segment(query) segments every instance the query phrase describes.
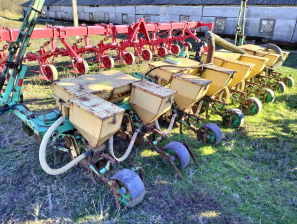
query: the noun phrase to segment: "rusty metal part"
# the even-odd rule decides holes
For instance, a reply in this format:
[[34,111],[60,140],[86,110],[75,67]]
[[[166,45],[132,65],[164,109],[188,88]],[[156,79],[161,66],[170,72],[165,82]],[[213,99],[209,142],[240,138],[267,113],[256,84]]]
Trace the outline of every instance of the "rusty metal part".
[[[113,180],[109,180],[103,176],[100,172],[100,170],[96,167],[95,163],[93,163],[89,158],[88,163],[88,165],[91,170],[91,172],[95,172],[100,179],[108,186],[110,187],[112,191],[115,198],[117,209],[120,210],[120,205],[118,197],[117,189],[117,185],[115,181]],[[93,178],[95,182],[94,175],[93,177]]]
[[143,170],[142,163],[140,163],[139,162],[138,167],[139,176],[143,183],[144,183],[144,179]]
[[213,63],[214,56],[215,50],[215,41],[212,37],[211,39],[208,39],[207,42],[208,48],[208,52],[207,57],[206,64],[211,63]]
[[199,166],[199,165],[192,151],[188,145],[187,144],[185,140],[183,144],[185,147],[186,147],[191,157],[196,165]]
[[[202,123],[200,122],[204,119],[194,114],[188,113],[184,113],[184,116],[185,116],[188,118],[184,120],[184,117],[182,118],[187,124],[188,128],[192,131],[203,140],[203,143],[205,146],[207,138],[208,130],[207,128],[204,128],[205,131],[202,133],[203,132],[199,129],[198,129],[195,127],[197,123]],[[190,120],[191,117],[194,117],[196,119],[195,123],[191,123]],[[191,156],[192,156],[191,153],[188,148],[188,150]],[[185,147],[188,147],[188,146],[185,145]],[[195,161],[194,157],[193,160]],[[181,123],[180,123],[181,125],[183,124]],[[194,124],[194,128],[193,126]]]
[[71,135],[68,135],[64,137],[65,145],[65,146],[71,150],[72,151],[70,151],[73,158],[73,159],[77,157],[79,154],[80,156],[80,150],[75,137]]
[[180,178],[181,179],[183,180],[183,178],[181,174],[176,166],[172,160],[171,156],[167,153],[161,150],[156,146],[154,144],[149,138],[145,138],[155,151],[159,153],[161,157],[165,159],[168,163],[172,165],[174,169]]
[[72,142],[68,136],[65,136],[64,138],[64,142],[66,147],[69,148],[72,146]]

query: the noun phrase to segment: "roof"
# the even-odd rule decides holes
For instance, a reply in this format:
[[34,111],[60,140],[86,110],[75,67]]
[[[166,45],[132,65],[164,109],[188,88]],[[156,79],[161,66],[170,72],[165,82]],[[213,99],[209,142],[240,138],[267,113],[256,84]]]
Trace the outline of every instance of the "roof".
[[[186,0],[182,1],[178,0],[153,0],[149,1],[145,0],[77,0],[77,5],[89,5],[93,6],[100,5],[111,5],[109,6],[118,5],[239,5],[242,0]],[[297,0],[248,0],[247,4],[250,5],[297,5]],[[57,5],[64,6],[68,6],[72,5],[72,0],[45,0],[44,6],[53,6]],[[21,5],[24,6],[30,6],[31,0]]]
[[[49,6],[58,5],[56,4],[65,0],[45,0],[44,6]],[[31,4],[31,0],[30,0],[26,2],[22,4],[20,5],[22,6],[29,6]]]

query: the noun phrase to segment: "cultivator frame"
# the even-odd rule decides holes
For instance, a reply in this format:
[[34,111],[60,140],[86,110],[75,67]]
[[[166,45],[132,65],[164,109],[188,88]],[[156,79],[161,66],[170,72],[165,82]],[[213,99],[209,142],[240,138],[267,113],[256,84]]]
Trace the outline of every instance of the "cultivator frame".
[[[93,26],[87,26],[84,24],[78,27],[68,27],[47,25],[47,28],[35,28],[30,39],[42,39],[47,38],[51,41],[46,41],[44,45],[40,47],[40,49],[37,53],[28,52],[24,59],[30,61],[38,61],[40,69],[41,70],[37,72],[42,74],[42,79],[49,81],[56,80],[58,74],[54,64],[54,59],[59,56],[69,56],[71,59],[72,72],[80,74],[87,74],[89,70],[88,65],[81,56],[86,53],[94,53],[96,58],[93,62],[98,63],[100,68],[106,68],[111,69],[114,65],[114,59],[105,53],[109,50],[114,50],[117,54],[116,60],[119,60],[121,64],[125,64],[132,65],[135,61],[135,55],[141,60],[149,60],[158,56],[163,57],[168,53],[179,54],[180,48],[178,42],[191,49],[191,44],[185,40],[192,37],[198,44],[201,40],[196,37],[196,29],[206,26],[212,31],[214,27],[213,23],[207,23],[191,21],[187,22],[147,23],[141,17],[137,23],[129,25],[97,24]],[[6,27],[0,30],[0,41],[13,42],[20,29],[10,29]],[[95,46],[90,45],[90,36],[95,35],[105,36],[106,37]],[[84,36],[71,45],[66,39],[75,36]],[[116,35],[121,34],[126,35],[126,38],[117,43]],[[63,44],[64,48],[57,48],[57,39]],[[1,52],[0,56],[1,62],[5,60],[5,54]],[[130,47],[134,49],[134,55],[126,49]],[[48,51],[44,48],[51,43],[51,47]],[[104,43],[111,38],[111,43]],[[150,49],[145,49],[146,45]],[[160,37],[164,35],[167,37]],[[157,51],[158,55],[154,53]]]

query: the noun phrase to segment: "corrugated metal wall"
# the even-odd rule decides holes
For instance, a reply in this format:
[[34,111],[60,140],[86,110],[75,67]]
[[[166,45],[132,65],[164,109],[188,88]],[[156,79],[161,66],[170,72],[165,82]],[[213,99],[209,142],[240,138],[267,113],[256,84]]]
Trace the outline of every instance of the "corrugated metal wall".
[[[136,6],[102,6],[98,7],[86,6],[78,6],[79,19],[84,21],[103,22],[108,22],[118,24],[127,23],[129,24],[135,22],[140,18],[144,18],[148,21],[153,22],[180,21],[180,19],[184,19],[208,22],[214,22],[216,25],[215,33],[222,34],[235,34],[237,19],[239,11],[239,7],[235,6],[186,6],[138,5]],[[246,14],[246,35],[251,36],[255,36],[278,41],[297,43],[297,7],[281,6],[274,7],[272,6],[248,6]],[[56,19],[72,20],[72,6],[51,6],[42,8],[46,12],[46,17]],[[23,10],[27,10],[27,7],[23,7]],[[205,31],[206,28],[201,30]]]

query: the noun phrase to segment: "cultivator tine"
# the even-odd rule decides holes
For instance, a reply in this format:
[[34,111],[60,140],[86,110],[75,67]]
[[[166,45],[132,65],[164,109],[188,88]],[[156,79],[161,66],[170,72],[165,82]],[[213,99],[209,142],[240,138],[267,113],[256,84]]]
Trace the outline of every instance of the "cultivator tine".
[[191,157],[196,165],[199,166],[199,164],[192,151],[188,145],[187,144],[185,140],[183,144],[185,147],[186,147]]

